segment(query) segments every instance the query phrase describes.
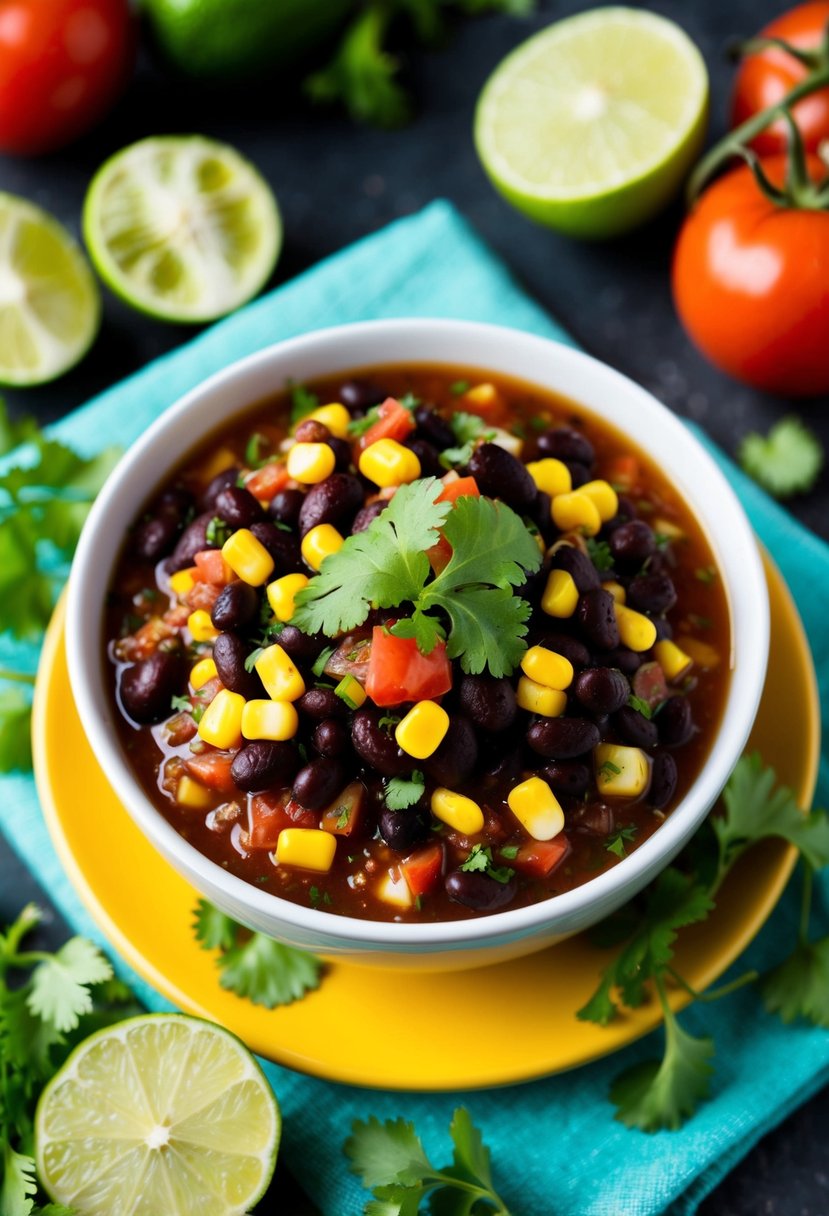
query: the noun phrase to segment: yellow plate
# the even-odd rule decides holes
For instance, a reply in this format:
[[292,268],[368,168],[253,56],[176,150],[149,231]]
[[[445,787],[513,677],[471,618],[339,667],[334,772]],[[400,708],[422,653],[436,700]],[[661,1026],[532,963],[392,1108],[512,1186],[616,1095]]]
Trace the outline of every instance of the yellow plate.
[[[340,963],[331,965],[319,990],[294,1005],[268,1012],[221,989],[213,956],[197,947],[190,926],[198,893],[148,844],[107,783],[86,740],[72,700],[64,651],[64,611],[61,603],[49,629],[40,666],[34,713],[35,773],[51,837],[79,895],[115,949],[146,981],[182,1009],[224,1024],[260,1054],[292,1068],[337,1081],[377,1087],[418,1090],[458,1089],[513,1083],[569,1069],[619,1049],[654,1028],[661,1019],[654,1003],[628,1014],[605,1029],[576,1020],[575,1013],[593,991],[605,955],[580,937],[516,961],[462,973],[406,976]],[[819,752],[819,712],[813,663],[797,612],[779,573],[766,561],[773,619],[770,664],[761,709],[750,741],[807,806],[813,795]],[[677,953],[679,971],[697,989],[705,988],[745,949],[778,901],[794,864],[794,850],[769,841],[751,851],[750,864],[735,868],[719,894],[717,909],[705,924],[683,933]],[[447,1018],[462,1030],[461,1040],[446,1031]],[[677,992],[677,1008],[687,1000]]]

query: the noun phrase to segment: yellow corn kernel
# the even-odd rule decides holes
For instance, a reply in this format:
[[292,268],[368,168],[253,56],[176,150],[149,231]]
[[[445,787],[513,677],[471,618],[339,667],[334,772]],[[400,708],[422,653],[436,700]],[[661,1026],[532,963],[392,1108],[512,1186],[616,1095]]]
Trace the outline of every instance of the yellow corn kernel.
[[431,799],[431,810],[436,817],[464,836],[470,836],[479,833],[484,828],[484,817],[480,806],[470,798],[440,786],[434,790]]
[[656,626],[648,617],[617,602],[615,606],[615,611],[621,643],[630,649],[639,652],[647,651],[654,645],[657,635]]
[[222,547],[222,557],[237,577],[252,586],[257,587],[265,583],[274,570],[274,560],[263,545],[249,529],[241,528],[232,534]]
[[302,676],[286,651],[277,643],[265,648],[255,662],[255,669],[272,701],[284,701],[293,702],[305,693],[305,683]]
[[526,676],[520,676],[516,692],[516,699],[520,708],[547,717],[557,717],[564,713],[567,702],[567,696],[564,691],[553,689],[538,683]]
[[549,457],[529,463],[525,466],[533,479],[538,489],[548,494],[552,497],[570,492],[572,488],[572,480],[570,472],[566,464],[557,459]]
[[573,680],[574,672],[572,664],[567,658],[543,646],[537,645],[526,650],[521,662],[522,671],[534,682],[555,690],[567,689]]
[[626,601],[626,590],[621,584],[612,580],[607,582],[602,582],[602,588],[611,594],[616,604],[624,605]]
[[542,610],[548,615],[562,619],[571,617],[575,611],[579,597],[579,593],[571,574],[565,570],[553,569],[550,573],[541,600]]
[[194,809],[205,809],[211,806],[214,800],[214,795],[206,788],[189,776],[185,774],[179,781],[176,788],[176,801],[179,805]]
[[295,597],[299,591],[308,585],[309,579],[302,573],[292,573],[284,576],[269,584],[266,589],[266,593],[269,604],[277,620],[287,623],[295,613]]
[[495,405],[499,399],[499,394],[497,389],[491,382],[485,382],[468,389],[465,395],[466,400],[480,407],[490,407]]
[[649,759],[643,751],[638,748],[606,743],[600,743],[594,750],[597,787],[600,795],[634,798],[644,793],[650,782],[650,768]]
[[330,870],[336,852],[337,837],[333,834],[320,829],[298,828],[285,828],[279,833],[275,854],[276,864],[285,865],[321,872]]
[[403,875],[395,869],[390,869],[380,880],[375,890],[376,897],[391,905],[405,909],[411,907],[413,903],[411,891]]
[[286,464],[287,471],[292,478],[303,484],[316,484],[323,481],[333,473],[336,462],[336,457],[331,445],[324,443],[297,442],[288,452]]
[[661,667],[668,681],[674,682],[684,676],[692,665],[693,661],[690,655],[683,650],[674,642],[668,639],[663,639],[654,645],[654,657]]
[[192,589],[195,584],[193,574],[195,567],[178,571],[171,575],[169,579],[169,586],[173,594],[180,598],[184,598]]
[[199,476],[206,486],[214,477],[232,467],[238,466],[238,459],[235,453],[228,448],[223,446],[213,453],[198,470]]
[[348,438],[350,420],[350,415],[346,407],[339,403],[331,403],[317,408],[310,413],[308,417],[325,425],[334,437],[342,439]]
[[286,741],[294,737],[298,729],[298,714],[293,704],[287,701],[250,700],[244,705],[241,721],[241,731],[245,739],[256,740]]
[[698,666],[704,670],[710,670],[716,668],[721,661],[721,655],[713,646],[706,642],[689,636],[681,635],[677,640],[678,644],[694,662]]
[[395,440],[388,438],[382,438],[371,444],[361,454],[359,460],[359,472],[381,488],[385,488],[415,481],[421,476],[420,461],[415,453]]
[[197,662],[190,671],[190,683],[194,690],[199,690],[206,684],[217,676],[217,668],[213,658],[204,658]]
[[569,493],[561,494],[553,499],[551,512],[553,520],[561,532],[568,532],[578,530],[589,536],[594,536],[600,531],[602,521],[597,507],[591,498],[578,489]]
[[611,485],[606,480],[598,479],[581,485],[578,489],[579,493],[587,495],[595,505],[602,521],[606,522],[614,518],[618,511],[618,495]]
[[315,571],[319,570],[325,558],[339,551],[344,542],[344,538],[333,525],[325,523],[310,529],[303,538],[301,544],[302,555],[307,564]]
[[417,703],[395,727],[395,738],[399,747],[405,752],[416,759],[424,759],[432,755],[443,740],[449,727],[449,716],[445,710],[434,701],[425,700]]
[[198,609],[190,613],[187,622],[187,627],[190,632],[194,642],[207,642],[215,639],[219,635],[219,631],[214,627],[209,613],[203,609]]
[[221,689],[207,707],[198,725],[198,734],[201,739],[215,747],[223,750],[239,746],[242,740],[241,722],[245,701],[244,697],[227,689]]
[[556,797],[547,782],[538,777],[532,777],[516,786],[510,792],[507,799],[510,809],[531,837],[540,841],[548,841],[560,833],[564,826],[564,814]]
[[668,538],[669,540],[674,541],[685,539],[686,534],[681,527],[672,521],[661,517],[652,521],[652,526],[654,533]]

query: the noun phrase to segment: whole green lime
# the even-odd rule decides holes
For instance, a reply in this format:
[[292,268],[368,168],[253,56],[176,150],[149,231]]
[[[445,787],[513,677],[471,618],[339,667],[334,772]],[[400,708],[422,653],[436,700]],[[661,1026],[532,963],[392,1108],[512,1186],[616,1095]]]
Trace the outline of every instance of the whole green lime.
[[182,71],[193,76],[229,79],[270,68],[287,66],[333,35],[353,6],[353,0],[145,0],[145,8],[157,40],[167,57]]

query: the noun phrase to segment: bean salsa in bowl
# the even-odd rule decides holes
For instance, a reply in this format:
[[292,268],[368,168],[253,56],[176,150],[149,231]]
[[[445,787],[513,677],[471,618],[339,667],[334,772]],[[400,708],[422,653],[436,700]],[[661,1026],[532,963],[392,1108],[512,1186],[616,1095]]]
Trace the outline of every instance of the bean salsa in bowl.
[[145,796],[184,840],[227,873],[300,907],[341,917],[424,925],[526,908],[579,887],[620,866],[658,831],[701,776],[722,725],[731,680],[732,626],[725,581],[701,523],[657,461],[607,420],[549,390],[506,375],[463,366],[407,364],[322,377],[288,387],[212,433],[171,472],[136,514],[112,573],[105,610],[104,667],[120,747]]

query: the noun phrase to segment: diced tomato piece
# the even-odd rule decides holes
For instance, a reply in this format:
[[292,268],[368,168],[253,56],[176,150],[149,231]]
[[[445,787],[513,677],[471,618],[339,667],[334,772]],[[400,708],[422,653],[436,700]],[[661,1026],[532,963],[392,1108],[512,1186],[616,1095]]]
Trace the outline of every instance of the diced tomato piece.
[[443,846],[438,842],[432,842],[406,857],[400,864],[400,869],[413,895],[418,896],[427,894],[436,887],[441,877],[443,865]]
[[639,461],[635,456],[621,454],[610,460],[605,469],[605,479],[623,491],[628,492],[634,487],[639,484],[641,472]]
[[255,849],[275,849],[280,832],[285,828],[292,827],[307,827],[314,828],[318,826],[316,813],[308,811],[286,798],[285,794],[264,793],[255,796],[250,803],[250,826],[248,848]]
[[307,828],[319,828],[318,816],[316,812],[311,811],[304,807],[298,802],[289,797],[285,802],[284,807],[285,813],[291,823],[295,826]]
[[156,652],[161,642],[175,636],[176,632],[176,627],[168,623],[160,617],[156,616],[150,618],[141,625],[131,637],[124,638],[119,649],[124,658],[134,661],[142,660],[149,657]]
[[365,687],[367,695],[380,707],[394,706],[407,701],[417,701],[439,697],[449,691],[452,685],[451,665],[446,653],[445,643],[439,641],[429,655],[421,654],[414,638],[397,638],[380,626],[374,626],[371,653]]
[[228,581],[228,570],[220,549],[199,551],[194,558],[194,563],[197,573],[192,577],[196,580],[216,586],[224,586]]
[[653,711],[669,697],[669,691],[664,671],[658,662],[649,662],[642,665],[635,674],[633,681],[633,691],[636,697],[647,702]]
[[528,841],[520,846],[515,858],[504,862],[512,868],[533,877],[546,877],[561,863],[570,851],[570,842],[561,832],[559,835],[548,841]]
[[445,484],[441,492],[435,500],[437,502],[448,501],[454,504],[458,498],[465,496],[480,497],[480,492],[476,480],[472,475],[465,477],[459,477]]
[[425,551],[433,571],[436,575],[441,573],[448,564],[452,556],[453,551],[451,545],[442,534],[439,539],[435,544]]
[[415,429],[416,425],[412,413],[403,406],[395,398],[389,397],[378,408],[378,418],[357,441],[356,449],[358,454],[380,439],[389,438],[401,442]]
[[190,611],[202,609],[210,613],[220,593],[221,588],[211,582],[196,581],[186,596],[185,615],[180,624],[185,624]]
[[271,462],[255,472],[245,484],[245,488],[258,499],[264,501],[270,501],[291,480],[286,467],[283,463]]
[[231,797],[239,793],[231,775],[231,767],[235,753],[220,751],[209,751],[185,759],[185,766],[189,774],[207,788]]
[[191,714],[186,712],[182,712],[177,714],[166,723],[165,730],[168,744],[172,747],[177,747],[189,742],[194,738],[197,732],[197,725]]
[[322,814],[320,827],[334,834],[348,837],[354,834],[361,825],[366,799],[366,791],[361,782],[356,781],[349,784]]

